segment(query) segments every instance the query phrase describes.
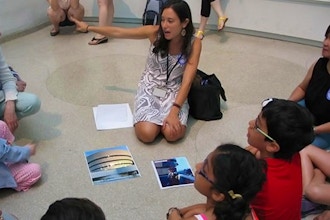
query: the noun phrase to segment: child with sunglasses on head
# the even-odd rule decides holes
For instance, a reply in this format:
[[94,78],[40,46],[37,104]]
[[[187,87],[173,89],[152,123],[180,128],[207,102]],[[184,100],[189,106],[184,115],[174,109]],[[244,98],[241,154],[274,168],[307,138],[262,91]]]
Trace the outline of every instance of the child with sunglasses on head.
[[207,198],[206,204],[198,204],[181,209],[174,207],[170,208],[167,214],[167,219],[172,220],[182,219],[189,220],[241,220],[246,218],[250,212],[249,203],[261,188],[265,180],[263,161],[257,159],[250,153],[237,145],[229,144],[225,144],[219,146],[207,156],[203,163],[197,163],[196,168],[194,187],[203,195]]
[[267,162],[266,181],[262,189],[252,201],[251,206],[256,213],[259,219],[275,220],[282,219],[301,220],[302,182],[302,172],[299,151],[312,142],[314,138],[313,125],[313,118],[311,114],[307,109],[292,101],[279,99],[269,99],[264,101],[262,109],[257,118],[249,122],[248,132],[247,136],[249,145],[246,149],[255,154],[257,158],[263,159]]

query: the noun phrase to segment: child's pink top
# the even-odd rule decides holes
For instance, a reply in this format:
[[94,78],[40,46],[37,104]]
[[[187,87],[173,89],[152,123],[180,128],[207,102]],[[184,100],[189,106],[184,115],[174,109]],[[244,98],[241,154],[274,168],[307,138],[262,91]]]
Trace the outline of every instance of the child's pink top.
[[202,213],[203,214],[193,215],[195,216],[197,220],[207,220],[207,219],[206,215]]

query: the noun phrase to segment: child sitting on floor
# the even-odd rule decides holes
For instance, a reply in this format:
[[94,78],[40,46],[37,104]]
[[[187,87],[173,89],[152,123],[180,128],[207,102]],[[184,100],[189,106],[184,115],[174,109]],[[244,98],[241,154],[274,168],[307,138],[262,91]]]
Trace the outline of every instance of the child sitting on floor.
[[312,142],[314,137],[313,126],[313,118],[309,111],[295,102],[281,99],[268,99],[263,102],[263,107],[256,119],[250,121],[248,129],[248,142],[250,146],[247,149],[261,159],[265,160],[267,164],[266,181],[262,189],[252,201],[251,206],[256,213],[259,219],[276,220],[280,219],[301,220],[302,182],[302,172],[299,151]]
[[24,146],[16,146],[12,145],[14,141],[14,137],[6,123],[0,120],[0,189],[5,188],[12,188],[18,191],[26,191],[41,178],[41,169],[39,164],[33,163],[28,163],[27,161],[30,157],[36,153],[36,144],[31,143]]
[[64,198],[64,199],[56,201],[50,205],[46,213],[42,216],[41,220],[72,220],[76,219],[83,220],[104,220],[106,219],[103,211],[100,207],[90,200],[86,198]]
[[202,194],[208,198],[205,204],[198,204],[184,208],[179,209],[175,207],[170,208],[167,214],[167,219],[172,220],[182,219],[213,220],[221,219],[222,220],[242,220],[250,213],[249,203],[261,188],[265,179],[263,162],[257,159],[249,152],[236,145],[230,144],[225,144],[218,147],[206,157],[203,163],[197,163],[196,168],[194,187]]

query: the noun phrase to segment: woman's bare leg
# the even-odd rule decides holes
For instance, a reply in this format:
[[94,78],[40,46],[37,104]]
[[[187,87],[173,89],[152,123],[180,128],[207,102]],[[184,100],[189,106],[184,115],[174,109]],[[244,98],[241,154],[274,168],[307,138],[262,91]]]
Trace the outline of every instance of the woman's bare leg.
[[84,15],[84,8],[79,2],[79,0],[71,0],[71,4],[69,9],[68,12],[68,17],[70,21],[71,19],[69,18],[73,17],[76,18],[76,19],[81,21],[83,19]]
[[60,8],[59,4],[58,4],[57,0],[50,0],[48,1],[50,5],[48,9],[47,10],[47,14],[53,26],[53,28],[51,31],[51,32],[55,32],[59,31],[59,23],[62,21],[64,21],[66,16],[64,10]]
[[168,142],[173,142],[178,140],[184,137],[186,130],[186,126],[182,125],[181,126],[181,127],[175,131],[168,126],[163,126],[161,131],[165,138]]
[[211,2],[211,6],[212,8],[216,13],[218,17],[218,28],[217,26],[218,31],[222,30],[224,27],[226,20],[227,22],[226,18],[227,19],[222,9],[220,0],[213,0],[215,1]]
[[152,143],[160,133],[161,128],[160,126],[150,122],[139,122],[134,125],[136,135],[139,140],[145,143]]
[[[107,26],[112,25],[114,13],[114,5],[113,0],[98,0],[99,14],[99,26]],[[95,37],[97,39],[101,39],[106,37],[100,34],[96,34]],[[91,40],[90,44],[92,42]]]

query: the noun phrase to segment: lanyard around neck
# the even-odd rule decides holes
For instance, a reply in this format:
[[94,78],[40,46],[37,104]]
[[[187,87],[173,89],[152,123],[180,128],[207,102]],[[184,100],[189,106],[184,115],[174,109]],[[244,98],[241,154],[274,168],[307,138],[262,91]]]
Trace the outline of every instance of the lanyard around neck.
[[182,53],[174,65],[170,70],[169,72],[169,56],[167,53],[167,78],[166,82],[167,82],[171,73],[178,64],[181,58],[182,58]]

